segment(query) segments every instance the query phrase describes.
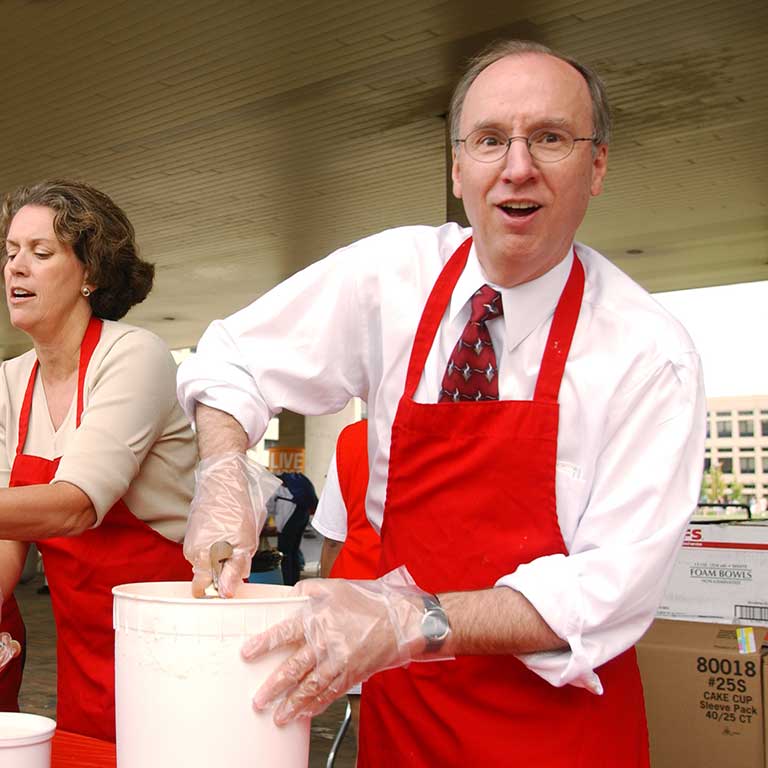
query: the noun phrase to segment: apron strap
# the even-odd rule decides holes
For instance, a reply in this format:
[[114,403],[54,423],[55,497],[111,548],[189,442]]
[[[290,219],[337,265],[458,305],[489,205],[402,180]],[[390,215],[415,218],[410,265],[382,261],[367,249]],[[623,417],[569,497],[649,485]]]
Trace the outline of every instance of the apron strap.
[[416,333],[409,362],[404,393],[404,397],[412,399],[423,371],[432,344],[454,288],[466,264],[472,243],[471,235],[457,249],[443,268],[434,285],[425,305]]
[[78,376],[77,409],[76,414],[76,427],[80,426],[83,407],[84,381],[89,362],[100,338],[103,324],[102,320],[94,315],[92,315],[81,344],[80,353]]
[[16,451],[16,456],[22,455],[27,435],[33,394],[37,371],[39,366],[37,358],[34,362],[25,393],[19,418],[19,426],[18,439]]
[[583,266],[574,249],[572,268],[556,309],[545,348],[534,394],[534,401],[557,402],[566,363],[581,307],[585,280]]
[[[77,401],[76,424],[79,428],[83,407],[84,380],[87,368],[94,350],[100,338],[103,322],[100,318],[92,315],[81,343],[79,360]],[[27,436],[36,377],[39,367],[39,361],[35,359],[25,393],[19,418],[19,429],[16,456],[22,455]]]

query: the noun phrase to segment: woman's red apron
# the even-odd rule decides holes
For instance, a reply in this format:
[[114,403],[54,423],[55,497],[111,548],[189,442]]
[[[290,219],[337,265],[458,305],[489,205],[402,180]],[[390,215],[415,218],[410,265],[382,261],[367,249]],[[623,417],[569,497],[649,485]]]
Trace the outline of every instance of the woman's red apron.
[[[471,240],[464,242],[447,263],[429,296],[415,337],[404,390],[393,426],[382,543],[382,574],[405,563],[419,586],[430,592],[490,589],[498,578],[539,557],[566,552],[556,513],[555,480],[558,427],[558,393],[583,296],[584,270],[575,253],[572,271],[557,305],[532,401],[499,401],[420,404],[412,401],[431,345],[470,250]],[[605,690],[601,697],[572,686],[553,687],[512,656],[464,656],[448,662],[419,663],[375,675],[363,688],[359,768],[402,765],[410,768],[472,764],[497,767],[537,765],[551,768],[644,768],[649,765],[646,724],[642,690],[633,648],[597,669]]]
[[[112,628],[112,588],[120,583],[191,579],[191,567],[184,559],[181,545],[168,540],[132,514],[124,501],[119,500],[109,511],[100,525],[77,536],[51,538],[38,541],[49,586],[57,633],[57,719],[60,729],[114,742],[115,734],[114,687],[114,634]],[[36,361],[31,373],[20,416],[17,454],[11,472],[10,487],[51,483],[60,459],[50,460],[23,453],[38,365]],[[79,427],[83,410],[84,379],[90,359],[101,335],[102,321],[92,317],[81,345],[78,380],[76,422]]]

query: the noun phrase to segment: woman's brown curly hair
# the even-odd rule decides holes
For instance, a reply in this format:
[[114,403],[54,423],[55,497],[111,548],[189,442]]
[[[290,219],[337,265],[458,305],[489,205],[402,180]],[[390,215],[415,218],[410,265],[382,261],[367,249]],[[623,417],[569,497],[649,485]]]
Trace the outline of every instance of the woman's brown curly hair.
[[143,301],[152,289],[155,266],[139,258],[133,227],[126,215],[107,195],[83,183],[69,180],[47,180],[28,187],[20,187],[4,196],[0,218],[0,262],[4,265],[7,258],[6,237],[13,218],[20,209],[28,205],[44,206],[55,212],[53,227],[59,241],[71,245],[76,256],[86,266],[86,280],[95,287],[89,298],[93,313],[100,318],[115,320],[122,318],[132,306]]

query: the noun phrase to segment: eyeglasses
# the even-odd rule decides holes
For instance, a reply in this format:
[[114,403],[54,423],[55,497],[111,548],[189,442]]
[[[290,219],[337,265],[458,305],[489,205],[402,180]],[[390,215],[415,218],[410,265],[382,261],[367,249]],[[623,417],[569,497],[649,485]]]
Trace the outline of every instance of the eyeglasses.
[[596,137],[584,137],[574,138],[567,130],[556,128],[545,128],[537,130],[528,136],[515,136],[509,137],[501,131],[493,128],[480,128],[470,132],[465,139],[454,139],[454,144],[463,144],[469,156],[480,162],[495,162],[505,157],[512,142],[518,140],[525,141],[531,156],[539,162],[556,162],[564,159],[572,153],[576,142],[586,141],[596,143]]

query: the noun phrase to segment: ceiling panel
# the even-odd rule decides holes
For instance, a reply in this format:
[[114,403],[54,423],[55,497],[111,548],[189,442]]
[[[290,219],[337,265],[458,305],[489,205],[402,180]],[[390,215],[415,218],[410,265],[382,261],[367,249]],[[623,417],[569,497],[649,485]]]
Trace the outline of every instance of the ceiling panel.
[[[579,234],[653,291],[768,278],[768,189],[764,132],[768,110],[768,86],[763,54],[768,47],[768,11],[764,2],[659,1],[430,2],[426,0],[236,1],[0,0],[4,40],[0,61],[4,73],[0,151],[0,190],[52,176],[76,176],[106,190],[125,208],[135,225],[144,255],[157,264],[156,287],[149,299],[130,313],[128,320],[154,329],[174,347],[194,344],[207,323],[246,304],[288,275],[343,244],[386,227],[410,223],[441,224],[446,214],[444,114],[452,85],[466,56],[494,37],[515,35],[536,39],[594,64],[606,81],[616,120],[605,193],[596,199]],[[12,356],[29,345],[0,320],[0,356]]]

